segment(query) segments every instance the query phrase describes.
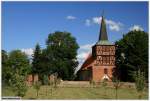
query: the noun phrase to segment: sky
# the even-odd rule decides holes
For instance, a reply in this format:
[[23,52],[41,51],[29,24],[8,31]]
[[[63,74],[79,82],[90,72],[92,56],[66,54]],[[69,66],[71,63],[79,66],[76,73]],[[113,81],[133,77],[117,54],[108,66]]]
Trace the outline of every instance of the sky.
[[98,41],[102,12],[104,11],[104,15],[107,26],[107,32],[109,41],[113,43],[118,40],[122,38],[123,34],[125,34],[131,30],[143,30],[148,33],[148,2],[91,2],[36,2],[10,2],[6,1],[2,3],[2,48],[8,52],[13,51],[11,50],[19,49],[26,53],[27,55],[31,55],[36,44],[39,43],[42,49],[46,47],[45,42],[48,36],[48,34],[52,33],[56,31],[66,31],[72,33],[72,36],[76,38],[76,40],[80,47],[78,51],[77,59],[78,59],[81,65],[91,51],[91,46]]

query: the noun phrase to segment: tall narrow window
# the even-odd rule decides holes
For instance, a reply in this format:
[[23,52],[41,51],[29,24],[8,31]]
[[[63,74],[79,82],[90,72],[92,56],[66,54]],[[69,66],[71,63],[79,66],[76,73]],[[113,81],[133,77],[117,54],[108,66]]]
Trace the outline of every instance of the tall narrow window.
[[104,74],[108,74],[108,69],[106,67],[104,70]]

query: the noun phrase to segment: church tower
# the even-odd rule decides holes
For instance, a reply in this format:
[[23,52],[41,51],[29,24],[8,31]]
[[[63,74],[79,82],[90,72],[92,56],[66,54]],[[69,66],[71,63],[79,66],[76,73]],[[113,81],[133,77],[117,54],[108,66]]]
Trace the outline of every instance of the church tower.
[[115,66],[115,45],[114,45],[108,41],[107,31],[106,29],[106,25],[105,21],[104,16],[102,16],[101,23],[100,31],[99,36],[98,42],[92,47],[92,56],[94,57],[95,61],[95,63],[93,65],[93,79],[97,81],[99,79],[101,80],[106,79],[111,80],[112,76],[113,69]]
[[102,16],[100,29],[98,41],[96,43],[92,48],[92,52],[82,65],[80,69],[77,74],[78,80],[88,81],[91,80],[98,82],[103,80],[106,79],[109,81],[113,80],[112,79],[113,70],[115,67],[115,45],[114,45],[108,41],[108,37],[107,32],[106,25],[105,21],[104,16]]

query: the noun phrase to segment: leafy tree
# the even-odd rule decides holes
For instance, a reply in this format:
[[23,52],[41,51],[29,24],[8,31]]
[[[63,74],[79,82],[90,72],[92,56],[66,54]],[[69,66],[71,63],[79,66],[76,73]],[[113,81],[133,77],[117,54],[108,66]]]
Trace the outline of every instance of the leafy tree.
[[25,95],[25,93],[27,90],[26,82],[25,82],[27,74],[30,72],[30,67],[29,60],[27,56],[27,55],[19,50],[14,50],[13,52],[12,50],[9,54],[9,58],[8,62],[10,67],[12,71],[11,71],[12,73],[10,81],[10,84],[18,96],[24,97],[23,96]]
[[57,72],[58,73],[58,77],[62,77],[60,78],[67,80],[72,79],[74,72],[74,71],[78,64],[76,57],[77,53],[77,50],[79,47],[77,43],[75,38],[71,36],[71,33],[65,32],[57,32],[49,34],[48,38],[46,42],[47,47],[46,48],[43,52],[42,56],[43,56],[42,60],[44,60],[43,68],[45,68],[45,73],[49,74]]
[[141,72],[140,68],[136,73],[135,76],[135,83],[136,89],[139,94],[138,97],[140,100],[142,98],[142,94],[145,87],[145,79],[144,72]]
[[31,71],[31,67],[29,63],[29,59],[28,59],[27,55],[19,50],[13,50],[15,51],[11,51],[9,54],[9,61],[8,59],[9,64],[13,71],[12,71],[15,75],[16,73],[20,75],[25,76]]
[[14,93],[15,91],[17,96],[21,96],[21,97],[25,96],[27,90],[27,86],[25,82],[25,77],[16,73],[17,74],[14,74],[11,80],[11,85],[14,91]]
[[38,98],[40,88],[41,86],[41,82],[40,81],[36,81],[33,86],[36,90],[37,92],[37,96]]
[[138,71],[139,67],[145,74],[146,81],[148,81],[148,34],[146,32],[142,31],[131,31],[124,35],[122,39],[116,42],[116,47],[117,45],[116,52],[116,67],[118,68],[117,70],[119,71],[120,79],[123,81],[135,81],[134,75],[133,75],[135,71]]

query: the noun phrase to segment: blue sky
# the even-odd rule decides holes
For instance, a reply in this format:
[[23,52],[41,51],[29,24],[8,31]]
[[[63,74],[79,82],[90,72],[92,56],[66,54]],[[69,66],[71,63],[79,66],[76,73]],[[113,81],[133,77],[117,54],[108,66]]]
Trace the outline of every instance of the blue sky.
[[90,50],[92,44],[97,42],[99,34],[100,26],[99,24],[101,15],[103,10],[107,25],[107,29],[109,40],[110,42],[114,42],[122,37],[122,35],[133,29],[140,29],[148,32],[148,2],[2,2],[2,49],[9,51],[16,49],[20,49],[29,52],[34,48],[36,43],[39,43],[43,49],[45,46],[45,41],[47,38],[48,34],[57,31],[66,31],[71,32],[76,39],[81,48],[78,51],[78,59],[84,59],[86,55]]

